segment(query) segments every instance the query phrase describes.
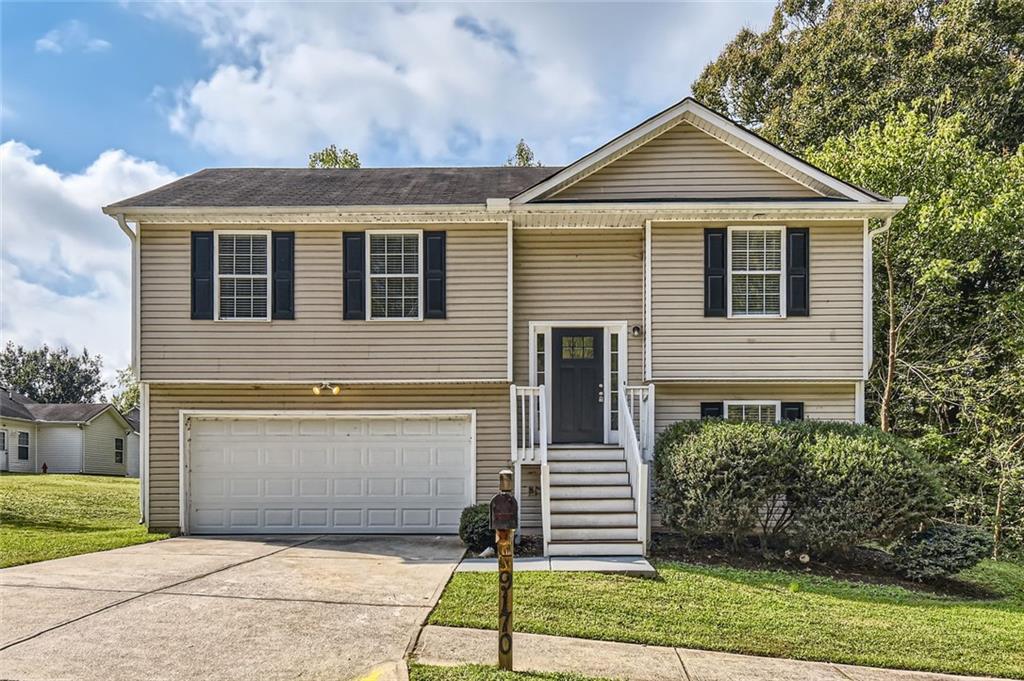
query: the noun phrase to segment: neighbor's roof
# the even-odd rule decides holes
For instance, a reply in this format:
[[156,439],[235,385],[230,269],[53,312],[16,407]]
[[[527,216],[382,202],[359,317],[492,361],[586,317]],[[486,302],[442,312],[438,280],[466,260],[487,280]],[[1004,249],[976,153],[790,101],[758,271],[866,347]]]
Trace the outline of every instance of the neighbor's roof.
[[0,416],[29,421],[60,423],[80,423],[89,422],[109,408],[113,408],[111,404],[105,403],[74,403],[44,404],[38,403],[24,395],[7,389],[3,387],[0,391]]
[[109,205],[105,209],[153,207],[236,207],[289,206],[450,205],[482,204],[489,198],[510,198],[559,171],[561,167],[453,167],[449,168],[381,168],[347,169],[271,168],[223,168],[205,169],[153,190]]
[[135,432],[140,432],[140,411],[138,407],[135,407],[122,415]]
[[29,405],[36,403],[28,397],[12,391],[9,391],[5,388],[0,388],[0,416],[25,420],[35,420],[28,408]]

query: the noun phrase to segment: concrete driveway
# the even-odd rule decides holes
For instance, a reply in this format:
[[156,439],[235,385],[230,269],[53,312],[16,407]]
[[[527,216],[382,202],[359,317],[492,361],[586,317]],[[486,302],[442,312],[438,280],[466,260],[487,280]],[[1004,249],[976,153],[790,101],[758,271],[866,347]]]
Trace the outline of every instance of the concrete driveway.
[[352,679],[377,671],[382,679],[401,672],[403,657],[464,551],[460,541],[453,537],[322,536],[188,537],[0,570],[0,679],[153,679],[169,680],[190,679]]

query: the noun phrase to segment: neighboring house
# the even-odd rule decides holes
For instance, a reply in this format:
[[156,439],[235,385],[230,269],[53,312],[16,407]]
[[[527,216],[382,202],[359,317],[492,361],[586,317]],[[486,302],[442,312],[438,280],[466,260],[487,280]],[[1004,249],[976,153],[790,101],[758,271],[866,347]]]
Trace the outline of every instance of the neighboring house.
[[138,407],[135,407],[123,415],[133,431],[127,436],[126,469],[126,477],[139,478],[139,465],[140,443],[139,437],[140,427],[140,411]]
[[133,431],[129,423],[112,405],[103,403],[40,404],[21,394],[2,388],[0,392],[0,470],[27,473],[42,472],[44,464],[48,473],[81,473],[111,475],[125,475],[129,439]]
[[712,416],[773,421],[784,417],[861,421],[871,339],[870,218],[888,219],[906,204],[843,182],[782,151],[689,98],[563,168],[209,169],[105,208],[134,242],[134,362],[141,379],[143,512],[149,527],[188,533],[326,532],[455,533],[463,506],[490,499],[502,468],[515,466],[524,532],[542,532],[550,555],[644,553],[650,526],[648,467],[655,431],[679,420]]

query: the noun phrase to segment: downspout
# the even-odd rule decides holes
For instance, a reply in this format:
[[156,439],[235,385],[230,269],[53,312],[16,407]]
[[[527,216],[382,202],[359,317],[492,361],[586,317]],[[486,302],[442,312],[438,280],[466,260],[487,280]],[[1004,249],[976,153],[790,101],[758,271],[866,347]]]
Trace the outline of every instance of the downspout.
[[[131,244],[131,367],[136,380],[140,380],[140,285],[141,266],[139,233],[128,226],[123,212],[111,216],[129,239]],[[140,513],[139,524],[148,524],[148,446],[144,446],[140,434],[139,455],[140,459],[139,470],[139,497]],[[141,399],[142,388],[140,385],[140,420],[149,417],[142,408]],[[127,438],[125,438],[125,452],[127,455]],[[142,225],[137,222],[137,230]],[[145,451],[147,456],[142,456]]]
[[863,337],[864,355],[862,379],[857,390],[857,411],[856,418],[859,423],[864,423],[864,391],[873,360],[873,245],[876,237],[889,231],[891,227],[892,216],[888,216],[882,226],[866,233],[864,248],[864,294],[865,307]]

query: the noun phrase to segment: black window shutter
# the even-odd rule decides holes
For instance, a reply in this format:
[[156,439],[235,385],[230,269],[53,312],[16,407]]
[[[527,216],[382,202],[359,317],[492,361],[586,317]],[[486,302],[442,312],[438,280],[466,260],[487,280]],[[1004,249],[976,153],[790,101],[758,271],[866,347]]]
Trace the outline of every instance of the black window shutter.
[[725,317],[727,313],[727,298],[728,292],[727,269],[727,230],[723,228],[705,228],[704,233],[705,266],[704,317]]
[[344,232],[343,237],[343,318],[347,320],[361,320],[366,319],[366,277],[365,232]]
[[787,316],[809,316],[809,228],[788,228],[787,233],[787,286]]
[[197,320],[212,320],[214,316],[214,284],[213,280],[214,248],[214,232],[191,232],[191,318]]
[[700,402],[700,419],[719,418],[724,418],[724,402]]
[[272,232],[272,278],[273,282],[272,297],[272,319],[291,320],[295,319],[294,310],[294,248],[295,236],[294,232],[276,232]]
[[803,420],[804,403],[800,402],[783,402],[781,405],[781,420]]
[[423,233],[425,270],[424,275],[424,317],[432,319],[444,319],[446,315],[446,231],[434,231]]

